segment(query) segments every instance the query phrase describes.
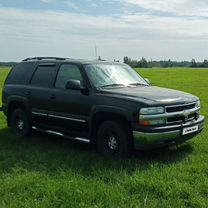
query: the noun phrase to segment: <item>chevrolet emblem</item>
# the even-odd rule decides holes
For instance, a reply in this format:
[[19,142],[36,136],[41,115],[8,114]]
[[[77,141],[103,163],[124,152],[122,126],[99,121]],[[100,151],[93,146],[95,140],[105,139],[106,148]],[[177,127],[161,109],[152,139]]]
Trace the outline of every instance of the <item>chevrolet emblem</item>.
[[184,117],[184,122],[187,122],[189,118],[189,113],[190,115],[189,111],[184,111],[184,115],[183,113]]

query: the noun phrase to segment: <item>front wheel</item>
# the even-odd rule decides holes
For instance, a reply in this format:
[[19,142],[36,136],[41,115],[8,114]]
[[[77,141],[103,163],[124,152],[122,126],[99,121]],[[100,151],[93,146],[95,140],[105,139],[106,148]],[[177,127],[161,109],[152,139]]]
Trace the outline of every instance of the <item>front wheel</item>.
[[23,109],[19,108],[15,109],[12,113],[11,118],[11,126],[12,130],[16,136],[20,137],[24,137],[29,135],[31,131],[31,127],[28,117],[26,113]]
[[128,157],[132,148],[132,144],[130,135],[128,132],[128,128],[124,124],[117,121],[106,121],[101,124],[101,125],[98,130],[97,137],[97,148],[100,153],[107,157],[116,158],[123,158]]

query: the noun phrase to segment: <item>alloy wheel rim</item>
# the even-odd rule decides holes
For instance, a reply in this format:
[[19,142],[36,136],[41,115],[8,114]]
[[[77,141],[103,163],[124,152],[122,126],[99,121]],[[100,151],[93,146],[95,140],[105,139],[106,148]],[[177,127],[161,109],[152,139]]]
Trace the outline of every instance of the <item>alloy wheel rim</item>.
[[118,142],[115,136],[114,137],[113,135],[109,137],[108,140],[108,146],[110,150],[116,150],[118,147]]
[[24,121],[20,119],[17,121],[17,126],[19,131],[23,131],[24,129]]

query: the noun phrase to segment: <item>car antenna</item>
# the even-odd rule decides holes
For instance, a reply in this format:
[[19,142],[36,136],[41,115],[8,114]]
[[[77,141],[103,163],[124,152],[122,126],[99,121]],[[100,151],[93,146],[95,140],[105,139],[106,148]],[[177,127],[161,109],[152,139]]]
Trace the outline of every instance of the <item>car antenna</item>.
[[96,64],[96,68],[97,66],[97,59],[98,61],[97,54],[97,46],[95,44],[95,52]]

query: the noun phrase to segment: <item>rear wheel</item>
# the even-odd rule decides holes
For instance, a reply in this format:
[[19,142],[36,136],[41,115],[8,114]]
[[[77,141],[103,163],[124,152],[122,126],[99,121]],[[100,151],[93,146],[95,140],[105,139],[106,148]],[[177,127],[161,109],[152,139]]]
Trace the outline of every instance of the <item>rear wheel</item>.
[[123,124],[119,122],[115,121],[106,121],[101,124],[101,125],[98,130],[97,137],[97,148],[100,153],[107,157],[116,158],[123,158],[129,156],[132,146],[130,135],[128,132],[128,128]]
[[10,122],[11,120],[11,126],[12,130],[16,136],[20,137],[24,137],[29,135],[31,131],[31,125],[29,121],[28,117],[26,113],[23,109],[19,108],[17,108],[12,112]]

